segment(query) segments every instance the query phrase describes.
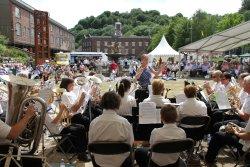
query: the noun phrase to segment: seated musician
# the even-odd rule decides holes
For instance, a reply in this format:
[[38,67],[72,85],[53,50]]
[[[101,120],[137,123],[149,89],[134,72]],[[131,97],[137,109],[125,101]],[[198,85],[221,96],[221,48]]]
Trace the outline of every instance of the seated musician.
[[227,72],[223,72],[223,73],[221,77],[221,83],[224,85],[226,93],[232,86],[234,86],[231,81],[231,76],[232,78],[231,74],[230,74]]
[[121,97],[121,104],[119,110],[118,109],[117,114],[122,115],[130,115],[131,117],[132,113],[132,107],[136,107],[136,101],[134,97],[130,95],[129,94],[129,93],[131,86],[131,82],[127,79],[122,79],[120,82],[118,89],[118,93]]
[[[69,137],[69,138],[73,144],[75,146],[76,150],[71,150],[71,152],[77,152],[78,154],[78,159],[84,161],[88,161],[88,158],[86,154],[87,144],[87,139],[85,130],[84,126],[77,124],[72,124],[65,127],[62,124],[63,114],[66,110],[67,113],[67,109],[65,105],[61,103],[59,107],[59,113],[55,114],[53,111],[49,111],[46,113],[45,122],[46,125],[51,133],[56,134],[66,134],[64,135],[71,134],[68,136],[62,136],[63,138],[65,137]],[[64,151],[66,152],[67,148],[68,150],[67,145],[69,146],[66,140],[61,146]]]
[[195,115],[206,116],[207,114],[207,108],[204,102],[200,101],[196,99],[196,92],[197,90],[195,86],[191,85],[186,85],[184,89],[184,92],[187,98],[184,102],[180,103],[180,106],[178,108],[180,118],[183,118],[185,116],[197,116]]
[[152,95],[150,95],[146,100],[145,98],[143,102],[152,102],[156,103],[157,108],[158,107],[162,107],[165,103],[170,103],[169,99],[165,99],[163,93],[164,95],[165,88],[164,81],[160,79],[154,79],[152,85]]
[[4,142],[7,140],[5,139],[11,140],[15,140],[23,131],[26,127],[26,126],[31,118],[35,115],[35,111],[34,106],[29,106],[26,111],[24,117],[18,122],[12,126],[10,126],[5,123],[1,120],[0,121],[0,132],[1,130],[0,137],[0,143]]
[[[103,114],[99,116],[92,121],[90,125],[89,134],[89,143],[106,141],[109,142],[115,141],[120,142],[124,142],[129,144],[132,145],[134,141],[134,137],[132,127],[130,123],[124,118],[118,115],[117,112],[118,111],[120,106],[121,100],[120,96],[116,93],[112,91],[111,92],[107,92],[102,96],[101,105],[104,109]],[[123,153],[125,154],[113,155],[102,155],[94,154],[94,157],[96,164],[94,162],[94,166],[111,167],[119,167],[117,166],[127,167],[131,166],[132,162],[130,158],[128,158],[129,154],[130,153]]]
[[250,75],[249,73],[241,73],[238,78],[238,82],[241,89],[238,95],[238,97],[240,101],[241,105],[240,103],[241,106],[243,104],[245,100],[248,95],[244,90],[243,86],[244,78],[249,75]]
[[88,130],[89,124],[90,122],[87,114],[84,114],[84,112],[82,106],[84,106],[86,93],[84,92],[82,92],[79,96],[79,97],[73,92],[74,88],[74,80],[69,78],[63,78],[60,85],[60,88],[62,88],[66,89],[66,92],[63,93],[62,98],[62,103],[70,110],[70,114],[74,115],[71,118],[71,123],[77,124],[81,124],[85,126],[86,130]]
[[[206,155],[205,159],[207,163],[214,163],[219,151],[223,146],[227,145],[235,147],[240,151],[245,151],[250,148],[250,123],[249,119],[250,107],[250,76],[248,76],[244,78],[244,91],[248,93],[248,95],[241,109],[238,113],[241,114],[245,113],[244,118],[248,120],[247,124],[245,128],[237,127],[233,127],[227,132],[218,132],[214,134],[209,144],[208,151]],[[250,158],[249,157],[245,159],[249,161]]]
[[221,84],[221,80],[222,72],[219,70],[215,70],[217,71],[213,71],[212,74],[212,80],[215,82],[212,87],[210,86],[208,82],[204,84],[204,88],[206,89],[208,95],[215,93],[213,92],[224,91],[225,89],[224,85]]
[[[164,124],[165,125],[161,128],[157,128],[152,131],[150,139],[150,144],[151,146],[157,143],[166,141],[174,139],[185,139],[186,137],[185,131],[177,126],[176,124],[177,118],[177,112],[175,106],[169,105],[169,104],[163,106],[160,112],[161,115],[161,119]],[[152,156],[152,163],[156,165],[157,166],[166,166],[171,164],[174,166],[177,162],[179,158],[179,154],[177,153],[166,155],[167,154],[162,155],[158,153],[153,153]],[[139,166],[140,167],[144,167],[148,166],[148,162],[149,158],[148,149],[144,148],[137,148],[135,152],[135,158]]]
[[[238,112],[238,114],[224,114],[223,116],[223,112],[217,111],[213,113],[211,122],[213,125],[213,131],[214,133],[218,131],[221,126],[227,124],[228,122],[232,122],[240,126],[244,126],[246,125],[246,121],[248,121],[248,116],[250,113],[245,113],[245,112],[243,109],[242,112]],[[237,94],[238,99],[239,100],[235,99],[237,101],[233,103],[240,103],[238,104],[234,104],[235,106],[238,110],[241,109],[247,96],[248,96],[247,92],[245,92],[243,87],[244,79],[245,77],[249,76],[249,73],[243,73],[241,74],[240,74],[238,79],[239,85],[241,89],[238,95]]]

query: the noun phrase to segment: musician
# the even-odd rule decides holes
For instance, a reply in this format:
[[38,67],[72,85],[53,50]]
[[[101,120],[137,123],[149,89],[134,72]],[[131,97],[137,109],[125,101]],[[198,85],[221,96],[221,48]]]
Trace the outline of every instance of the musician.
[[[89,134],[89,143],[105,141],[118,141],[127,143],[131,145],[131,147],[134,141],[134,137],[132,127],[130,123],[124,118],[118,115],[117,112],[119,109],[121,101],[121,99],[119,95],[112,91],[108,92],[107,92],[102,96],[101,105],[104,109],[103,114],[93,120],[90,125]],[[132,166],[132,162],[130,158],[128,158],[129,154],[130,153],[123,153],[125,154],[113,155],[102,155],[94,154],[94,158],[96,163],[93,163],[95,167],[97,163],[99,166],[118,167],[118,166],[127,167]]]
[[[174,139],[185,139],[186,137],[185,131],[177,126],[176,124],[177,120],[177,112],[175,106],[169,105],[169,104],[163,106],[160,112],[161,116],[161,119],[164,124],[165,125],[161,128],[156,128],[151,132],[150,143],[151,146],[157,143],[166,141]],[[170,165],[177,166],[177,162],[179,158],[179,154],[170,154],[166,156],[166,154],[153,153],[152,156],[152,162],[153,166],[165,166]],[[140,167],[144,167],[148,166],[148,162],[149,158],[148,149],[144,148],[140,148],[135,150],[135,158],[139,166]]]
[[215,82],[211,88],[208,82],[204,84],[204,88],[206,89],[208,95],[212,94],[212,93],[220,91],[224,91],[225,89],[225,87],[221,84],[221,80],[222,72],[219,70],[215,70],[217,71],[213,71],[212,74],[212,80]]
[[125,78],[121,80],[118,88],[118,93],[121,97],[121,104],[119,110],[118,109],[117,114],[122,115],[130,115],[131,117],[132,113],[132,107],[136,107],[136,101],[134,97],[130,95],[129,96],[130,87],[131,89],[131,84],[130,80],[129,80]]
[[249,73],[241,73],[238,78],[238,82],[241,89],[238,95],[238,96],[240,100],[241,106],[243,104],[247,96],[247,94],[244,90],[243,85],[244,79],[245,77],[250,75]]
[[226,72],[223,72],[223,73],[221,77],[221,83],[224,85],[226,93],[232,86],[234,86],[231,81],[231,77],[232,77],[230,73]]
[[[209,144],[208,151],[206,155],[205,159],[207,163],[214,163],[214,162],[219,151],[223,146],[227,145],[235,147],[239,150],[246,151],[249,147],[250,149],[250,123],[249,119],[250,111],[250,76],[248,76],[244,78],[244,91],[248,93],[248,95],[241,109],[236,111],[241,115],[244,120],[248,120],[247,124],[245,128],[232,128],[232,130],[230,133],[222,132],[218,132],[214,134]],[[250,158],[245,158],[249,160]]]
[[73,92],[74,88],[74,80],[69,78],[63,78],[60,85],[60,88],[62,88],[66,89],[66,92],[64,92],[61,98],[62,99],[62,103],[69,109],[71,116],[71,123],[78,124],[82,124],[85,126],[86,130],[88,130],[89,124],[90,122],[87,114],[84,114],[84,112],[82,106],[87,105],[87,103],[85,100],[86,92],[82,92],[79,96],[79,97]]
[[153,68],[148,65],[149,61],[149,59],[148,55],[144,54],[141,57],[141,65],[138,69],[136,73],[136,76],[135,76],[137,80],[138,80],[141,87],[147,89],[149,84],[151,84],[151,78],[153,73],[156,76],[158,76],[162,71],[165,67],[165,65],[163,62],[160,66],[160,69],[157,71],[153,69]]
[[170,100],[169,99],[165,99],[163,95],[165,90],[165,85],[163,80],[159,79],[154,79],[152,85],[152,95],[150,96],[146,99],[145,98],[143,102],[152,102],[156,103],[157,108],[158,107],[162,107],[165,103],[170,103]]
[[[54,134],[66,134],[62,136],[62,141],[64,137],[70,137],[69,138],[75,147],[77,149],[71,151],[78,153],[78,159],[84,161],[89,161],[89,160],[86,154],[87,144],[87,139],[85,130],[84,126],[77,124],[72,124],[65,127],[62,124],[63,117],[63,113],[66,111],[67,113],[67,109],[65,105],[61,103],[59,106],[59,113],[57,113],[57,114],[52,111],[48,111],[46,114],[45,121],[45,123],[50,132]],[[68,146],[67,140],[60,145],[60,146],[64,151],[68,150],[67,144]]]
[[5,123],[1,120],[0,121],[0,132],[1,130],[0,137],[0,143],[6,140],[3,139],[15,140],[23,131],[26,127],[26,126],[31,118],[35,115],[35,110],[34,106],[30,105],[27,109],[23,118],[18,122],[12,126],[10,126]]
[[196,99],[196,92],[197,90],[195,86],[191,85],[187,85],[186,87],[185,85],[184,91],[185,95],[187,98],[184,102],[180,103],[180,106],[178,108],[180,118],[184,117],[185,116],[194,116],[198,115],[205,116],[207,115],[207,108],[204,102],[200,101]]

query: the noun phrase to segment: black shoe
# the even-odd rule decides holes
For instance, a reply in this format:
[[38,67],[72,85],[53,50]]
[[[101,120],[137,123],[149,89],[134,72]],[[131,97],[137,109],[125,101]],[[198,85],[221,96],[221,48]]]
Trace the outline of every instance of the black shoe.
[[85,153],[81,153],[77,155],[77,159],[80,161],[86,162],[90,162],[91,160],[92,159],[88,156],[89,155]]

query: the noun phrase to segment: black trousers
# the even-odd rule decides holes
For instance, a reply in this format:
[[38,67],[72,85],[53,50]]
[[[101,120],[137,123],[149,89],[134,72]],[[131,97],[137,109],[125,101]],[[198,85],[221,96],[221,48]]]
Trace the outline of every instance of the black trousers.
[[[125,159],[121,166],[122,167],[132,167],[133,163],[131,158],[129,157]],[[91,159],[92,157],[92,161],[93,167],[102,167],[98,165],[95,161],[94,157],[92,155]]]
[[[149,158],[149,148],[139,148],[135,150],[135,158],[137,163],[139,167],[146,167],[148,166]],[[153,167],[174,167],[178,166],[179,160],[177,160],[176,163],[167,165],[165,166],[160,166],[158,165],[152,161],[150,161],[150,166]]]
[[77,124],[84,125],[86,131],[90,130],[89,129],[90,122],[89,117],[83,114],[77,113],[79,114],[75,114],[71,119],[71,123],[73,124]]
[[[70,126],[64,128],[61,132],[61,134],[66,135],[62,137],[68,137],[73,144],[75,146],[76,150],[71,150],[68,152],[84,153],[86,152],[87,146],[87,141],[88,143],[87,137],[85,129],[82,125],[75,124],[71,124]],[[65,142],[63,142],[61,146],[65,151],[69,149],[66,149],[71,146],[68,142],[70,141],[65,140]]]
[[208,150],[206,155],[205,158],[206,162],[213,163],[215,160],[218,154],[220,149],[225,146],[228,145],[228,146],[232,146],[238,149],[238,150],[242,150],[242,144],[239,143],[239,138],[237,136],[223,132],[218,132],[213,135],[209,144]]
[[226,125],[230,122],[231,122],[243,128],[245,127],[247,123],[245,122],[244,122],[237,120],[226,120],[224,121],[215,123],[213,128],[213,132],[215,132],[211,134],[213,134],[219,131],[220,127],[224,125]]

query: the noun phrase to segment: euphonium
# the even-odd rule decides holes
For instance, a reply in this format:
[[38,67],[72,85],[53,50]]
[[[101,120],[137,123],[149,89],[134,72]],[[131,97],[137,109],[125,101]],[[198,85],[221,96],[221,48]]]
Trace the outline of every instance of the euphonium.
[[35,104],[36,112],[36,116],[35,116],[31,119],[27,125],[26,129],[23,132],[18,138],[16,142],[21,146],[30,148],[29,149],[26,153],[29,154],[33,154],[36,150],[38,147],[40,141],[41,135],[43,132],[43,127],[45,119],[47,106],[43,99],[38,97],[28,97],[28,95],[33,87],[37,83],[32,80],[22,77],[10,75],[4,75],[0,77],[5,81],[7,81],[8,87],[8,111],[6,111],[6,123],[11,126],[15,124],[22,118],[24,113],[25,113],[25,107],[26,107],[31,103]]

